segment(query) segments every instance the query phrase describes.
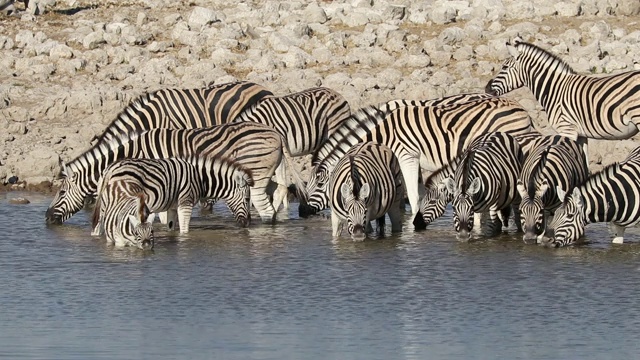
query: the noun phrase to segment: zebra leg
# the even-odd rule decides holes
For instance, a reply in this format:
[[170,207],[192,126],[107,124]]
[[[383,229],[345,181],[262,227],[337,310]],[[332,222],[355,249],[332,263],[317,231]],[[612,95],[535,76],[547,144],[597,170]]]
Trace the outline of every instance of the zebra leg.
[[618,244],[622,244],[623,242],[623,238],[626,228],[623,226],[618,225],[612,222],[609,223],[609,228],[614,237],[612,241],[612,243]]
[[166,211],[164,212],[159,212],[158,215],[160,222],[160,223],[165,225],[167,224],[168,216],[167,212]]
[[[167,229],[171,231],[175,230],[175,225],[178,224],[178,215],[176,209],[169,209],[169,210],[165,212],[164,217],[165,215],[165,224],[167,225]],[[162,220],[162,213],[160,213],[160,217]]]
[[269,182],[269,178],[256,180],[253,186],[250,190],[250,194],[251,202],[257,210],[260,216],[263,223],[267,223],[272,224],[275,219],[275,211],[272,204],[269,200],[269,198],[266,192],[266,188]]
[[385,217],[384,215],[375,220],[377,221],[377,230],[380,236],[383,236],[385,232]]
[[580,146],[581,144],[584,153],[585,159],[587,166],[589,165],[588,148],[588,138],[584,137],[578,136],[577,141]]
[[179,205],[177,211],[178,219],[179,223],[180,233],[188,233],[189,231],[190,220],[192,215],[193,206],[189,204],[184,205]]
[[511,206],[508,206],[500,210],[500,214],[502,218],[502,225],[504,228],[508,228],[509,224],[509,220],[511,213]]
[[343,226],[343,222],[342,221],[336,213],[335,211],[331,211],[332,231],[332,236],[335,238],[339,237],[341,234]]
[[[394,203],[389,210],[388,213],[390,219],[392,232],[401,232],[402,230],[402,212],[399,207]],[[403,196],[400,196],[400,201],[397,202],[404,202]]]
[[405,180],[405,186],[410,204],[412,213],[411,220],[412,222],[419,210],[419,193],[418,180],[420,172],[419,159],[406,154],[403,158],[399,160],[400,169]]
[[275,170],[274,179],[277,185],[276,189],[273,195],[273,207],[276,213],[278,212],[281,203],[284,205],[284,209],[288,212],[289,205],[287,197],[288,193],[288,189],[286,185],[286,175],[287,177],[286,168],[286,164],[283,160]]
[[514,215],[514,221],[517,228],[518,232],[523,232],[521,220],[521,213],[519,208],[519,204],[511,204]]
[[484,222],[483,235],[491,237],[498,235],[502,230],[502,225],[503,225],[498,216],[498,210],[494,209],[490,209],[488,213],[489,217],[487,221]]

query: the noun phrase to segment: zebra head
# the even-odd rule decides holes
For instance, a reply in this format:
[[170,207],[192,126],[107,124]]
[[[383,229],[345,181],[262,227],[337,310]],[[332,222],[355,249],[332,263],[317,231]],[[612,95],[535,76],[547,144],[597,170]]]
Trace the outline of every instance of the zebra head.
[[83,191],[82,182],[83,178],[80,173],[72,171],[61,160],[60,164],[61,168],[60,175],[62,182],[61,186],[55,196],[46,212],[45,219],[47,224],[60,224],[82,209],[84,205],[84,200],[87,194]]
[[368,183],[364,183],[360,186],[354,186],[354,182],[344,182],[340,189],[343,200],[344,207],[348,214],[347,219],[347,224],[348,230],[351,235],[353,240],[357,241],[361,241],[366,238],[367,220],[367,209],[366,200],[370,194],[370,187]]
[[479,192],[481,187],[481,180],[479,177],[473,178],[465,189],[462,189],[456,185],[454,179],[450,177],[444,180],[447,191],[453,195],[452,201],[454,226],[458,240],[469,240],[474,224],[474,203],[473,196]]
[[562,199],[562,203],[556,211],[553,219],[549,224],[542,240],[543,245],[549,247],[560,247],[574,244],[583,236],[587,220],[585,214],[585,204],[583,196],[578,188],[574,188],[571,194],[566,194],[559,186],[555,188],[559,198]]
[[420,203],[420,207],[424,223],[423,227],[426,226],[444,214],[447,205],[452,199],[452,195],[447,190],[444,182],[440,182],[439,184],[432,184],[426,188],[426,192]]
[[485,85],[485,92],[494,96],[499,96],[519,88],[525,85],[524,80],[521,75],[523,72],[520,68],[519,62],[516,57],[511,57],[506,59],[502,66],[501,70]]
[[129,223],[132,229],[133,240],[130,240],[130,245],[134,246],[142,250],[149,250],[153,249],[155,243],[152,223],[147,221],[146,219],[142,220],[136,216],[129,214],[128,219]]
[[546,177],[539,188],[535,190],[535,182],[529,182],[529,189],[526,188],[520,179],[517,183],[517,189],[522,200],[519,207],[521,214],[521,224],[524,232],[523,239],[524,243],[536,243],[538,238],[544,234],[545,228],[545,221],[543,197],[549,187]]
[[250,210],[250,187],[255,185],[250,173],[243,171],[236,171],[233,176],[233,182],[231,194],[224,198],[228,206],[233,213],[237,224],[243,227],[247,227],[251,223]]
[[329,198],[327,192],[331,170],[326,162],[322,162],[316,166],[312,172],[306,188],[307,198],[307,203],[305,204],[301,203],[299,207],[299,216],[306,217],[316,213],[326,208],[329,202]]

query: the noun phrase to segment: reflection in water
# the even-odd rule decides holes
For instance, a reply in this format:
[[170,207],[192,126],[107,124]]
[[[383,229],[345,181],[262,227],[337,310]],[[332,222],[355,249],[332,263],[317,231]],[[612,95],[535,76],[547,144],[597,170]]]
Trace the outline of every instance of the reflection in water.
[[640,310],[637,306],[640,251],[640,232],[636,227],[627,231],[628,244],[612,246],[604,224],[588,226],[589,245],[555,250],[525,245],[513,231],[496,238],[465,243],[454,240],[450,211],[424,232],[407,231],[364,242],[353,242],[347,237],[332,241],[329,218],[297,219],[295,204],[286,219],[275,225],[254,224],[248,228],[238,228],[222,204],[216,204],[213,214],[194,218],[190,234],[177,234],[157,225],[157,244],[153,252],[114,248],[103,238],[91,237],[87,211],[79,213],[62,226],[46,226],[42,216],[51,199],[29,194],[30,205],[10,205],[0,197],[0,224],[6,232],[0,241],[0,303],[0,356],[10,358],[119,359],[142,358],[221,358],[225,359],[306,358],[372,359],[479,358],[531,359],[572,358],[578,359],[637,358],[638,346],[634,335],[640,324]]

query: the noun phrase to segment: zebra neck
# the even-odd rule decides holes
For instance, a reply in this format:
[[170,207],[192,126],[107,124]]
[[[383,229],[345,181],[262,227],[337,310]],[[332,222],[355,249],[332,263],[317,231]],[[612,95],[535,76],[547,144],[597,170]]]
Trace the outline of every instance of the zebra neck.
[[594,181],[586,181],[588,182],[579,187],[579,189],[583,197],[584,204],[583,208],[585,219],[587,223],[610,222],[614,219],[616,212],[615,204],[612,203],[612,196],[614,196],[607,187],[595,186]]
[[96,191],[99,178],[109,165],[125,157],[132,157],[132,147],[123,145],[116,141],[112,142],[102,142],[96,145],[67,164],[67,166],[71,173],[76,173],[84,180],[81,182],[86,188],[85,190],[91,193]]
[[566,74],[559,71],[548,71],[546,72],[530,73],[526,83],[527,87],[530,89],[537,100],[542,106],[547,114],[553,114],[560,108],[558,103],[561,101],[561,93],[568,76],[572,76],[570,74]]

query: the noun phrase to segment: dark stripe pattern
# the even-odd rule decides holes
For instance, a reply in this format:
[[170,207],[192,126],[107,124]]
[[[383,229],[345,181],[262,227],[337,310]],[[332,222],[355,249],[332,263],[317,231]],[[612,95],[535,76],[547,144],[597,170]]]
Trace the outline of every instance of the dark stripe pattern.
[[519,177],[517,188],[522,200],[519,209],[522,228],[524,232],[523,239],[526,243],[535,243],[544,233],[548,217],[560,206],[561,202],[556,193],[557,186],[563,189],[570,189],[584,182],[589,174],[586,158],[582,148],[578,143],[566,137],[558,135],[548,135],[533,142],[531,152],[524,162],[522,171]]
[[332,222],[333,236],[337,237],[341,235],[343,224],[346,222],[349,233],[354,240],[363,240],[371,229],[370,220],[380,219],[378,230],[383,233],[384,216],[388,213],[392,224],[392,231],[397,232],[402,230],[400,206],[403,199],[404,189],[399,164],[393,153],[384,145],[368,142],[355,146],[338,162],[330,178],[329,189],[331,196]]
[[590,138],[599,139],[627,139],[638,133],[638,125],[640,121],[640,71],[633,71],[604,76],[577,75],[574,70],[561,59],[540,47],[516,39],[513,43],[519,53],[516,57],[510,58],[505,61],[500,72],[487,84],[486,91],[494,95],[501,95],[524,86],[528,87],[547,113],[550,125],[558,134],[568,136],[574,140]]
[[625,228],[634,225],[640,221],[640,160],[640,146],[631,152],[624,161],[607,166],[601,171],[592,175],[582,184],[566,192],[562,189],[558,189],[558,195],[562,200],[562,204],[556,211],[553,220],[549,223],[542,241],[545,246],[560,247],[577,243],[584,234],[585,227],[588,223],[609,222],[614,238],[613,243],[622,243],[624,234]]
[[[452,202],[454,227],[459,239],[466,240],[470,237],[474,224],[475,213],[489,214],[489,220],[481,219],[485,226],[484,235],[493,236],[500,232],[503,224],[498,217],[498,212],[502,212],[503,216],[508,215],[508,210],[513,202],[517,199],[516,182],[521,170],[523,159],[522,152],[518,143],[513,137],[506,133],[497,132],[478,136],[460,156],[456,161],[457,165],[453,178],[449,177],[445,181],[446,190],[453,196]],[[507,226],[508,217],[504,217],[504,226]]]

